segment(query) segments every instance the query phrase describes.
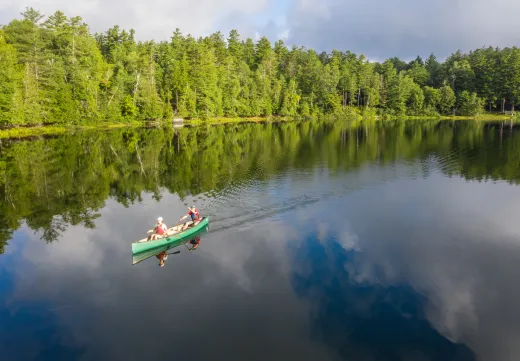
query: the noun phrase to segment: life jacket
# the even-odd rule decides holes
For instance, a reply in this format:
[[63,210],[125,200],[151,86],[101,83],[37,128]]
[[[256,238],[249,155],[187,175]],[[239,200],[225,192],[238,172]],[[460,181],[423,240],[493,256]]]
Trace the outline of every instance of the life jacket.
[[195,212],[191,211],[188,213],[192,216],[192,220],[195,221],[200,220],[199,211],[197,210],[193,211]]
[[165,234],[164,233],[164,230],[162,226],[163,225],[159,226],[157,225],[155,228],[155,233],[161,235]]

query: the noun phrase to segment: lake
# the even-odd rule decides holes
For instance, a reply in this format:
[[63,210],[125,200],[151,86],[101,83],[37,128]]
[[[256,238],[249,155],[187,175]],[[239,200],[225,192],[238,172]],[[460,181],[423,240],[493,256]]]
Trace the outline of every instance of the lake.
[[[94,131],[25,140],[1,140],[0,151],[0,353],[2,360],[344,360],[494,360],[519,360],[520,352],[519,276],[520,272],[520,129],[508,124],[436,121],[361,123],[318,120],[275,124],[254,124],[172,129],[147,128]],[[130,243],[144,237],[160,215],[170,227],[194,204],[210,219],[209,229],[171,249],[162,268],[153,252],[142,259],[132,257]]]

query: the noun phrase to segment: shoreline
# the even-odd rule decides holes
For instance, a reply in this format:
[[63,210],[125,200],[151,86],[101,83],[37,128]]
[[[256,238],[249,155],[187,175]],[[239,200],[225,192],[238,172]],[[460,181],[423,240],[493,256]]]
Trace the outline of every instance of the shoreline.
[[94,130],[107,130],[126,127],[139,127],[145,124],[142,122],[131,122],[127,123],[107,123],[94,125],[62,126],[49,125],[47,126],[21,127],[17,127],[6,129],[0,129],[0,140],[4,139],[15,138],[13,139],[35,137],[49,135],[57,135],[75,132],[75,131]]
[[[72,126],[62,125],[55,125],[28,127],[18,127],[6,129],[0,129],[0,139],[12,139],[35,137],[49,135],[57,135],[86,130],[107,130],[128,127],[142,127],[148,124],[142,121],[134,121],[126,123],[108,123],[85,125]],[[318,117],[306,116],[284,117],[261,117],[239,118],[230,118],[222,117],[206,119],[189,119],[182,121],[181,125],[189,126],[220,125],[251,123],[263,124],[289,122],[308,119],[323,118],[343,118],[348,119],[351,117],[345,116],[326,115]],[[475,116],[408,116],[396,117],[398,116],[384,117],[378,116],[369,118],[355,119],[358,121],[394,121],[398,120],[407,121],[435,120],[444,121],[471,121],[494,122],[517,122],[516,118],[506,115],[486,114]],[[157,121],[150,123],[156,126],[163,126],[167,124],[171,126],[176,126],[169,121]]]

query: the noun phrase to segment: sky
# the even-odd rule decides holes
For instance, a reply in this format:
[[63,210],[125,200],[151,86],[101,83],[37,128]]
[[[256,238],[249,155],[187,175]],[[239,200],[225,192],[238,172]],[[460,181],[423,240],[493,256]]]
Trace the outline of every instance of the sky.
[[195,36],[203,36],[219,30],[226,34],[232,29],[236,29],[245,37],[267,36],[272,40],[283,39],[287,44],[302,46],[320,51],[347,50],[364,54],[371,60],[380,60],[395,56],[410,60],[418,55],[425,57],[434,52],[438,58],[443,58],[459,49],[465,51],[484,46],[520,46],[520,23],[513,15],[520,13],[520,0],[363,0],[189,0],[115,0],[106,1],[96,0],[0,0],[0,24],[4,24],[17,17],[26,6],[33,7],[48,15],[59,9],[69,16],[81,16],[90,25],[92,32],[101,32],[116,24],[124,28],[135,28],[138,39],[168,40],[175,28]]

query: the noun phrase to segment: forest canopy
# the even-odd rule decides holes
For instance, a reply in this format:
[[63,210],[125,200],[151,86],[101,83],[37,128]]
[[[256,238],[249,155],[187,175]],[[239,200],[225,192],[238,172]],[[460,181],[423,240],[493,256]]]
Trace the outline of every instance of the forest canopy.
[[520,98],[520,49],[515,47],[502,49],[487,47],[464,53],[458,50],[441,63],[433,54],[426,59],[418,57],[409,63],[395,57],[382,63],[370,62],[366,57],[347,51],[318,52],[295,46],[288,48],[281,39],[272,44],[266,36],[258,40],[243,39],[235,29],[226,38],[220,31],[206,37],[195,38],[176,29],[168,42],[136,41],[134,31],[121,29],[115,26],[103,33],[93,34],[80,17],[68,17],[60,10],[47,17],[29,7],[21,17],[0,28],[0,126],[6,127],[48,124],[80,124],[96,122],[117,122],[134,120],[169,119],[174,116],[189,118],[272,116],[302,116],[328,114],[346,114],[356,107],[369,114],[406,115],[475,115],[484,111],[514,109]]

